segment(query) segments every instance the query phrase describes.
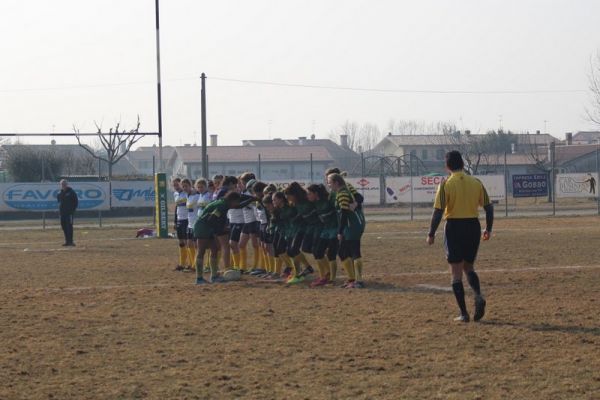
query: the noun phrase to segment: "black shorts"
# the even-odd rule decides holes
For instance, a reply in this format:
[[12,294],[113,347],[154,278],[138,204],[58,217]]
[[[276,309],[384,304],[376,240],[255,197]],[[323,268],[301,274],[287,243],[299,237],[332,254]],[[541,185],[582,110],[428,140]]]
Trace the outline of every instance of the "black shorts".
[[188,239],[188,221],[186,218],[185,220],[181,220],[177,221],[176,226],[177,239],[181,240],[185,240]]
[[447,219],[445,227],[445,237],[444,242],[448,263],[458,263],[464,261],[472,264],[475,260],[477,255],[481,237],[481,225],[477,218],[469,219]]
[[237,242],[239,242],[240,238],[243,228],[244,224],[230,224],[230,241]]
[[259,237],[261,242],[267,244],[272,244],[273,242],[273,234],[269,231],[268,226],[268,224],[261,224]]
[[279,233],[276,233],[274,239],[274,252],[276,257],[282,254],[286,253],[287,247],[287,241],[283,235]]
[[189,227],[188,226],[187,235],[188,240],[193,240],[195,239],[194,232],[193,228]]
[[243,226],[242,233],[247,234],[253,234],[258,235],[260,231],[260,225],[261,225],[259,221],[253,221],[255,222],[247,223],[243,224]]
[[343,239],[340,243],[338,251],[338,255],[342,261],[349,257],[355,260],[361,258],[361,244],[360,240],[347,240]]

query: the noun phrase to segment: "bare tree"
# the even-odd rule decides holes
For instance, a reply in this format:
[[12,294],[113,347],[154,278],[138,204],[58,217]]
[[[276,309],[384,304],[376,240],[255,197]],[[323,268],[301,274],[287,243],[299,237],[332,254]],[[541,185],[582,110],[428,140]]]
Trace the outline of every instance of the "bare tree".
[[453,133],[457,131],[457,127],[454,123],[446,121],[440,121],[429,123],[424,121],[412,120],[395,120],[391,119],[388,124],[388,131],[397,135],[421,135],[426,134],[441,135],[445,135]]
[[587,116],[590,121],[596,125],[600,126],[600,50],[598,50],[595,57],[590,59],[590,72],[588,76],[591,106],[586,109]]
[[112,180],[112,174],[113,166],[119,162],[130,150],[132,146],[145,136],[139,133],[140,121],[138,115],[137,124],[135,128],[128,131],[124,129],[120,131],[120,121],[114,128],[110,128],[108,133],[102,132],[102,128],[94,121],[97,131],[97,137],[102,147],[101,152],[96,152],[91,148],[82,142],[79,129],[74,125],[73,127],[78,144],[96,159],[106,162],[108,166],[108,175],[109,181]]
[[353,121],[346,120],[343,124],[331,131],[329,137],[330,139],[339,143],[339,139],[341,135],[345,135],[347,139],[347,143],[349,148],[355,151],[358,149],[358,135],[359,137],[360,126],[357,122]]

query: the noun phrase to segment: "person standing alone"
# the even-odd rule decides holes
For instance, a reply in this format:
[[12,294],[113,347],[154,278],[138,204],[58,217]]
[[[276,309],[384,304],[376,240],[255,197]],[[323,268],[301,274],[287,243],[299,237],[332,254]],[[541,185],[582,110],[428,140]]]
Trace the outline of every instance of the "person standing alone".
[[446,156],[446,167],[451,174],[449,178],[441,183],[436,195],[430,229],[427,239],[427,244],[432,245],[435,240],[435,232],[444,216],[446,220],[444,243],[448,262],[452,272],[452,288],[461,313],[454,321],[469,322],[470,318],[465,303],[465,295],[462,278],[463,272],[467,275],[467,280],[475,294],[475,307],[474,320],[479,321],[485,314],[486,301],[482,295],[478,276],[474,269],[474,264],[482,235],[478,209],[480,205],[485,209],[486,217],[486,228],[483,234],[483,240],[490,240],[493,222],[493,206],[485,188],[479,180],[471,176],[466,175],[464,171],[464,164],[461,153],[457,151],[450,151]]
[[73,239],[73,217],[78,205],[78,198],[76,193],[68,184],[67,180],[63,179],[60,182],[61,189],[57,196],[57,198],[59,205],[60,220],[65,239],[63,246],[75,246]]

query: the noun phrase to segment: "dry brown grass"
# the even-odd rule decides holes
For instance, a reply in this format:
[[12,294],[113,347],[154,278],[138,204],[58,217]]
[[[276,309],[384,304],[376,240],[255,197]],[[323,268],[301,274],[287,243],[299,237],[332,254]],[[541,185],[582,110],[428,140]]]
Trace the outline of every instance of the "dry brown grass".
[[600,344],[597,241],[600,236],[600,218],[574,218],[499,220],[494,240],[483,245],[478,266],[490,308],[483,324],[455,325],[450,319],[457,312],[451,292],[425,289],[420,284],[448,286],[449,280],[440,243],[429,249],[424,243],[425,223],[371,223],[364,241],[365,269],[370,290],[287,288],[254,280],[218,286],[196,287],[190,274],[171,272],[176,246],[174,240],[123,240],[134,236],[134,229],[76,231],[77,249],[62,250],[59,231],[0,232],[0,399],[128,399],[133,398],[174,399],[218,399],[241,398],[280,399],[470,399],[479,398],[600,399]]

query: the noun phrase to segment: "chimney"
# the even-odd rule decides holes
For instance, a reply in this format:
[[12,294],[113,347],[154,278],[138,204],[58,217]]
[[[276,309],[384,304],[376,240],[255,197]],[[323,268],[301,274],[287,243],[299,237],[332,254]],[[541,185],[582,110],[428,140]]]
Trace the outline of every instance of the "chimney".
[[219,146],[218,145],[218,135],[214,134],[211,134],[210,137],[210,146],[215,147]]
[[573,136],[572,132],[567,132],[566,135],[566,144],[568,145],[572,145],[573,143]]
[[314,140],[316,139],[316,135],[314,134],[311,135],[311,140],[315,141]]
[[340,143],[341,147],[346,148],[348,148],[348,135],[344,134],[340,135]]
[[307,137],[299,137],[298,140],[299,145],[305,145],[305,143],[307,139]]
[[183,147],[191,147],[191,144],[187,143],[183,145],[185,146]]

